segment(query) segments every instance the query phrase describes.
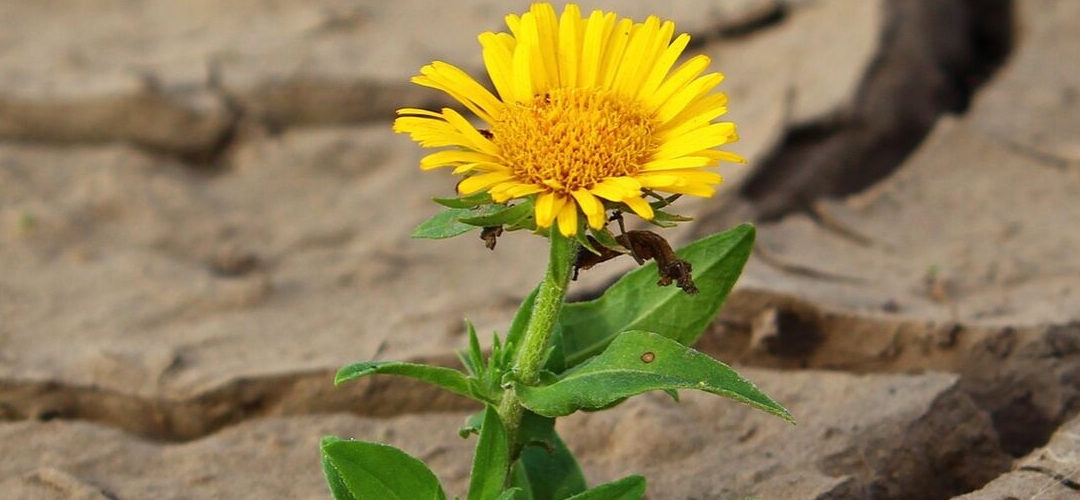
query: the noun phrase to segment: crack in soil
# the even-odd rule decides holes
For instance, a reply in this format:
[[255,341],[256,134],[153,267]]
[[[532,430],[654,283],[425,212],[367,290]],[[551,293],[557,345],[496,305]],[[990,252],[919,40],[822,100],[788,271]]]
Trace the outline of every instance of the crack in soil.
[[1080,483],[1071,479],[1066,476],[1044,467],[1038,466],[1021,466],[1016,470],[1023,471],[1028,471],[1033,472],[1047,476],[1067,488],[1075,490],[1080,490]]
[[[0,422],[33,419],[45,421],[56,419],[81,420],[112,426],[147,439],[175,442],[193,440],[213,433],[225,427],[258,417],[346,412],[361,416],[387,418],[400,415],[471,410],[479,408],[477,403],[427,384],[401,377],[375,376],[338,387],[333,386],[334,369],[233,379],[217,387],[186,398],[155,397],[128,393],[92,386],[82,386],[51,382],[0,380]],[[454,366],[451,359],[412,360],[446,367]]]
[[1002,448],[1013,456],[1021,456],[1046,443],[1059,426],[1080,412],[1080,322],[1023,327],[970,325],[959,323],[877,316],[829,309],[800,298],[765,291],[740,289],[732,295],[720,319],[700,340],[697,348],[720,359],[743,365],[779,369],[825,369],[856,373],[905,373],[940,370],[960,374],[962,388],[980,408],[988,413],[1000,437]]
[[807,211],[815,201],[823,197],[838,197],[858,193],[892,173],[921,142],[942,114],[964,112],[976,89],[987,80],[1008,56],[1013,40],[1013,6],[1011,0],[957,0],[938,2],[913,2],[894,0],[886,3],[886,22],[881,49],[861,85],[851,112],[793,128],[782,143],[743,186],[740,195],[750,201],[758,218],[762,220],[775,220],[794,212]]

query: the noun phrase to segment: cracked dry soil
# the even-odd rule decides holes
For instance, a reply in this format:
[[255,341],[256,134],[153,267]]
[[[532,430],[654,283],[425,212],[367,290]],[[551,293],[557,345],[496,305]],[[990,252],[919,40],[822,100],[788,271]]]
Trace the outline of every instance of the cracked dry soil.
[[[406,380],[376,377],[338,390],[329,381],[337,366],[359,359],[423,360],[453,366],[465,313],[482,330],[504,330],[517,303],[541,274],[544,255],[528,238],[504,237],[492,253],[478,240],[410,241],[409,231],[434,210],[428,197],[451,192],[449,178],[415,173],[420,151],[388,130],[393,108],[437,103],[435,95],[406,83],[416,69],[436,57],[478,70],[474,33],[499,27],[503,11],[526,8],[528,2],[333,1],[320,4],[151,0],[134,7],[120,0],[0,3],[0,331],[0,497],[17,499],[326,498],[316,458],[318,436],[332,434],[390,442],[429,462],[452,492],[464,491],[472,445],[454,432],[473,407],[463,400]],[[1080,4],[1066,0],[733,0],[703,3],[581,2],[638,17],[654,11],[675,20],[722,72],[749,165],[726,168],[724,190],[714,199],[679,202],[698,223],[664,235],[679,242],[749,219],[759,222],[759,245],[736,292],[699,347],[737,366],[799,417],[795,428],[727,401],[688,393],[678,405],[647,395],[605,413],[573,416],[559,425],[593,482],[640,471],[650,479],[650,499],[1075,498],[1080,496],[1080,230],[1080,68],[1068,61],[1080,48]],[[572,294],[593,297],[633,263],[611,261],[584,272]]]

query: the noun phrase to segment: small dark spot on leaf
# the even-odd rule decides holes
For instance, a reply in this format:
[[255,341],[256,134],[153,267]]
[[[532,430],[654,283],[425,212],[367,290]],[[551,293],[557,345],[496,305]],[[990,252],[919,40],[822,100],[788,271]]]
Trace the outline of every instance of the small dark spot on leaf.
[[645,363],[650,363],[654,361],[656,356],[655,353],[651,352],[646,352],[642,354],[640,359]]

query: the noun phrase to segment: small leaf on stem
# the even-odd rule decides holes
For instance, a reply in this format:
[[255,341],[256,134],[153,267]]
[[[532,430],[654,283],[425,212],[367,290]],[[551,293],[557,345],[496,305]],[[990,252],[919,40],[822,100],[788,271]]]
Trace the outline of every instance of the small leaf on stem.
[[595,487],[571,497],[565,500],[639,500],[644,496],[646,488],[646,481],[644,477],[637,475],[633,475],[616,481]]
[[410,237],[424,239],[444,239],[462,234],[478,228],[475,226],[462,223],[457,220],[462,217],[468,217],[474,213],[471,209],[463,208],[452,208],[440,212],[420,224],[412,233]]
[[[324,467],[331,490],[337,500],[349,500],[365,498],[374,498],[390,500],[445,500],[446,496],[435,475],[419,460],[394,447],[380,443],[346,440],[328,436],[323,438],[321,446]],[[348,492],[351,496],[338,496]]]
[[335,386],[370,375],[379,374],[387,374],[404,376],[420,380],[441,387],[457,394],[488,403],[492,403],[492,398],[478,383],[475,379],[471,379],[459,371],[449,368],[419,364],[390,361],[372,361],[349,365],[339,370],[335,377]]
[[459,219],[462,223],[480,227],[499,226],[506,224],[514,224],[533,213],[533,204],[529,202],[524,202],[513,206],[498,209],[489,214],[472,217],[464,217]]
[[490,193],[485,191],[466,196],[454,198],[433,198],[433,201],[449,208],[470,208],[493,203]]
[[514,465],[511,477],[511,486],[522,488],[524,494],[517,497],[535,500],[561,500],[585,490],[586,485],[584,476],[575,458],[558,435],[554,427],[555,420],[537,415],[531,412],[526,412],[522,420],[520,431],[521,440],[525,445],[518,460]]
[[507,433],[497,412],[492,406],[486,406],[474,457],[467,500],[487,500],[496,498],[503,488],[509,467],[509,442]]
[[456,236],[478,228],[478,226],[463,222],[464,219],[473,219],[490,215],[504,208],[504,205],[490,204],[485,204],[470,208],[449,208],[438,213],[420,224],[411,234],[412,238],[429,239],[443,239]]

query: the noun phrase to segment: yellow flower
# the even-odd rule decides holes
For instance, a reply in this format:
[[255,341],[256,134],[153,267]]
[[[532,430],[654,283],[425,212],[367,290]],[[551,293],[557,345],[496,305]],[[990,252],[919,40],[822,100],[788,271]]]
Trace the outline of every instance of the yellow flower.
[[535,195],[535,222],[544,229],[556,222],[564,236],[577,234],[579,213],[584,215],[589,226],[597,230],[607,225],[606,208],[628,208],[646,220],[653,218],[653,209],[643,197],[643,189],[709,197],[723,178],[706,169],[721,160],[744,162],[737,154],[713,149],[738,139],[733,122],[713,122],[726,112],[726,95],[712,92],[724,77],[719,73],[703,74],[711,60],[700,54],[672,69],[691,38],[686,33],[673,38],[674,23],[651,17],[640,23],[598,10],[583,18],[578,5],[568,4],[559,17],[549,3],[536,3],[526,13],[505,18],[511,33],[485,32],[479,36],[485,65],[497,96],[456,66],[438,61],[424,67],[412,82],[448,93],[487,125],[479,129],[452,108],[436,112],[413,108],[400,109],[393,128],[428,148],[451,147],[422,158],[420,168],[454,167],[453,173],[467,175],[457,186],[462,195],[488,191],[495,202]]

